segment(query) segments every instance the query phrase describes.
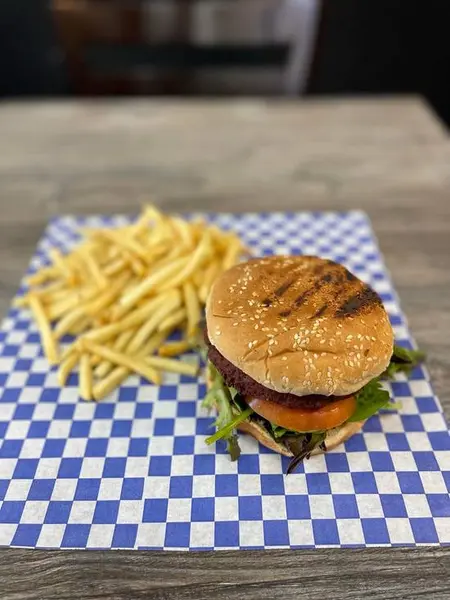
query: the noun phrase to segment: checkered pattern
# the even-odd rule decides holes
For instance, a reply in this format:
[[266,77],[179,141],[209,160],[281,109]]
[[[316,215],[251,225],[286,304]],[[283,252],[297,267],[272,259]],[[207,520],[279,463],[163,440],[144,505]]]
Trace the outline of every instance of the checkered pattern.
[[[39,336],[27,312],[13,309],[5,320],[0,335],[0,545],[51,548],[121,548],[200,549],[450,544],[450,436],[438,401],[431,388],[425,368],[417,368],[408,381],[403,375],[390,385],[394,398],[402,401],[402,411],[371,417],[363,430],[342,447],[308,461],[294,475],[284,476],[287,460],[258,445],[252,438],[241,436],[242,455],[238,463],[231,463],[222,443],[208,448],[204,439],[211,433],[213,419],[203,412],[199,401],[205,392],[204,382],[169,374],[160,388],[134,376],[100,404],[81,402],[78,397],[76,373],[62,390],[57,385],[55,370],[49,368],[40,348]],[[366,217],[361,212],[329,213],[213,215],[208,218],[223,228],[236,230],[257,254],[286,253],[320,254],[343,263],[378,291],[388,309],[398,342],[409,347],[413,344]],[[119,225],[127,221],[124,217],[76,219],[68,216],[51,222],[32,262],[32,270],[46,261],[46,254],[51,245],[66,250],[77,238],[77,226]]]

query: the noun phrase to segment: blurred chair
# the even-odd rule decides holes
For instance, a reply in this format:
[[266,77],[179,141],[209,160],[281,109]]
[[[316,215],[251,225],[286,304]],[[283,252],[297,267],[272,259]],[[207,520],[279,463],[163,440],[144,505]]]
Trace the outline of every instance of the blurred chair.
[[235,2],[214,0],[53,0],[53,14],[66,62],[73,91],[81,95],[111,94],[270,93],[298,94],[303,91],[309,72],[315,40],[319,8],[319,0],[242,0]]

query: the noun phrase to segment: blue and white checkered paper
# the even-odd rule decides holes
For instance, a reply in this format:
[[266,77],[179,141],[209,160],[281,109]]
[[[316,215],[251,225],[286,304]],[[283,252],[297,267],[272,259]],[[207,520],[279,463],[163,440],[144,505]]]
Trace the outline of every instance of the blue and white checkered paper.
[[[241,435],[242,456],[238,462],[231,463],[223,445],[207,447],[204,440],[212,431],[212,420],[199,405],[205,391],[204,382],[170,374],[160,388],[134,376],[102,403],[87,403],[78,399],[77,374],[72,375],[64,389],[59,388],[54,369],[50,369],[42,353],[38,332],[26,311],[12,309],[0,332],[0,545],[48,548],[104,548],[213,549],[450,544],[450,437],[441,408],[431,388],[426,370],[418,367],[408,381],[403,375],[389,386],[395,399],[403,403],[400,413],[387,413],[371,418],[362,431],[339,448],[305,462],[296,473],[285,477],[286,459],[258,445],[254,439]],[[366,216],[361,212],[327,213],[212,215],[207,218],[224,228],[236,230],[257,255],[277,253],[315,254],[339,261],[378,290],[391,317],[397,340],[410,348],[412,341]],[[66,250],[76,241],[78,226],[123,225],[126,217],[64,218],[51,222],[33,260],[31,270],[46,262],[47,251],[53,246]]]

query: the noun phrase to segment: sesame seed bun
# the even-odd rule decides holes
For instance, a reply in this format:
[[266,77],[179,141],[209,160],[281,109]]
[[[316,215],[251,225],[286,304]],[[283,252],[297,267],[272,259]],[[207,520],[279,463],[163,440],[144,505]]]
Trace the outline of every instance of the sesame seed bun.
[[355,392],[383,372],[388,365],[393,351],[393,331],[379,296],[366,284],[353,275],[343,266],[328,260],[310,256],[277,256],[250,260],[233,267],[215,281],[207,302],[206,317],[209,340],[227,360],[262,385],[278,392],[299,395],[347,395]]

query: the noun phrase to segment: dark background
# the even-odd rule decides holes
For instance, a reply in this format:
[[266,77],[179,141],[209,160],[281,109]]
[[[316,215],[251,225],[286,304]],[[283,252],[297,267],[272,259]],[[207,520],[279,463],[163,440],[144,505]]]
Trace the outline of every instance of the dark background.
[[[317,44],[306,94],[370,94],[415,93],[423,95],[446,123],[450,125],[450,8],[448,0],[429,0],[425,2],[413,0],[324,0]],[[64,95],[73,93],[63,51],[58,42],[51,11],[51,3],[41,0],[0,0],[0,96],[21,96]]]

